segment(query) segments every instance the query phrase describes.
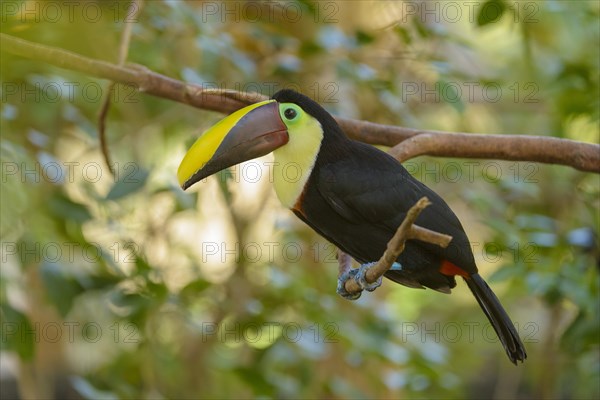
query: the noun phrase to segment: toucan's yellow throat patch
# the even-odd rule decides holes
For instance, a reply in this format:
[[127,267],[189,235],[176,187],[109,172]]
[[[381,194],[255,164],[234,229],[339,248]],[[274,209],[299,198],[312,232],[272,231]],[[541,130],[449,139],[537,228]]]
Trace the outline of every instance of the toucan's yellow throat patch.
[[[299,106],[293,103],[279,103],[280,113],[284,115],[284,122],[288,128],[289,140],[287,144],[274,150],[274,156],[275,168],[273,176],[273,183],[278,198],[285,207],[292,209],[300,196],[313,170],[323,139],[323,129],[318,120],[302,110]],[[285,112],[290,109],[296,109],[298,115],[294,121],[286,121]]]

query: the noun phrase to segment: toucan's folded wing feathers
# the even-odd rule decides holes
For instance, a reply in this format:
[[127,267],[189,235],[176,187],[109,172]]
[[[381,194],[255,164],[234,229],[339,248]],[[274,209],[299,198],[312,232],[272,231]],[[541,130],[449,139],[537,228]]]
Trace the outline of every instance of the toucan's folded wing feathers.
[[427,196],[432,204],[424,210],[416,221],[418,225],[434,231],[453,236],[453,247],[464,250],[448,252],[435,245],[419,242],[418,244],[432,252],[440,255],[469,272],[477,270],[467,237],[459,220],[441,197],[410,175],[408,171],[393,157],[373,147],[357,142],[352,142],[351,150],[356,154],[325,163],[318,170],[318,187],[322,196],[336,213],[351,222],[366,222],[374,228],[385,229],[390,238],[404,219],[409,209],[423,196]]

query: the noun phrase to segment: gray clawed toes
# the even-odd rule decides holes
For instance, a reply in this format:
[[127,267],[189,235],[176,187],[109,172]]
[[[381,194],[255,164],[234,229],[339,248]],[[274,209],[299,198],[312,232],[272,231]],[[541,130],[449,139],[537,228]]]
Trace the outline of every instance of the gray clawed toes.
[[346,291],[345,286],[346,281],[351,280],[349,279],[354,279],[359,269],[352,269],[339,276],[337,284],[337,288],[336,291],[339,295],[348,300],[354,300],[358,299],[361,295],[362,291],[355,293],[350,293]]
[[366,282],[366,273],[372,266],[377,263],[373,262],[371,263],[362,264],[358,270],[354,278],[358,285],[364,290],[371,292],[378,288],[382,283],[382,277],[379,277],[376,282],[370,283]]
[[[382,284],[382,277],[379,277],[377,281],[369,284],[366,280],[366,272],[376,263],[368,263],[360,266],[360,268],[350,270],[342,274],[338,279],[336,292],[341,296],[349,300],[356,300],[361,296],[362,290],[366,290],[372,292]],[[361,289],[361,291],[352,294],[346,291],[345,284],[349,279],[354,279],[355,281]]]

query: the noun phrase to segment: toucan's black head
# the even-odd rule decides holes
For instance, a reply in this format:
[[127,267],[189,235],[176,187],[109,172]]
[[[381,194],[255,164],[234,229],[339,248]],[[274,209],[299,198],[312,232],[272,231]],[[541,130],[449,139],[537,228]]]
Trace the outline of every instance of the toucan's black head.
[[284,89],[275,93],[272,98],[279,103],[293,103],[299,106],[307,113],[317,119],[323,128],[324,132],[324,140],[332,139],[341,137],[344,138],[346,137],[333,117],[319,104],[310,98],[302,94],[291,89]]

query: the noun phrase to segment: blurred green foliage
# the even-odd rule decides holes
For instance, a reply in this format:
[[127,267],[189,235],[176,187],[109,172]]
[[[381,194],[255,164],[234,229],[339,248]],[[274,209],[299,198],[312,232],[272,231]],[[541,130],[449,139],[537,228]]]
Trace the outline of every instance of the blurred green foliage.
[[[451,160],[422,157],[406,162],[408,170],[445,197],[465,224],[480,268],[517,324],[530,358],[517,368],[510,365],[479,308],[461,282],[450,298],[435,292],[413,290],[388,283],[352,304],[335,295],[336,271],[335,249],[279,206],[265,177],[253,185],[239,178],[240,169],[209,179],[190,194],[178,189],[174,171],[190,141],[222,116],[142,94],[117,84],[108,118],[108,142],[117,175],[111,176],[100,155],[95,122],[109,83],[74,72],[3,53],[0,61],[2,86],[1,278],[2,370],[16,378],[23,398],[531,398],[600,398],[598,240],[600,184],[597,176],[558,166],[479,160]],[[594,1],[391,2],[361,1],[207,2],[147,1],[135,20],[128,60],[164,74],[208,87],[256,91],[269,95],[284,87],[296,88],[319,101],[333,113],[376,122],[450,131],[547,135],[599,143],[599,5]],[[114,62],[130,2],[76,2],[69,8],[59,2],[3,1],[1,32]]]

